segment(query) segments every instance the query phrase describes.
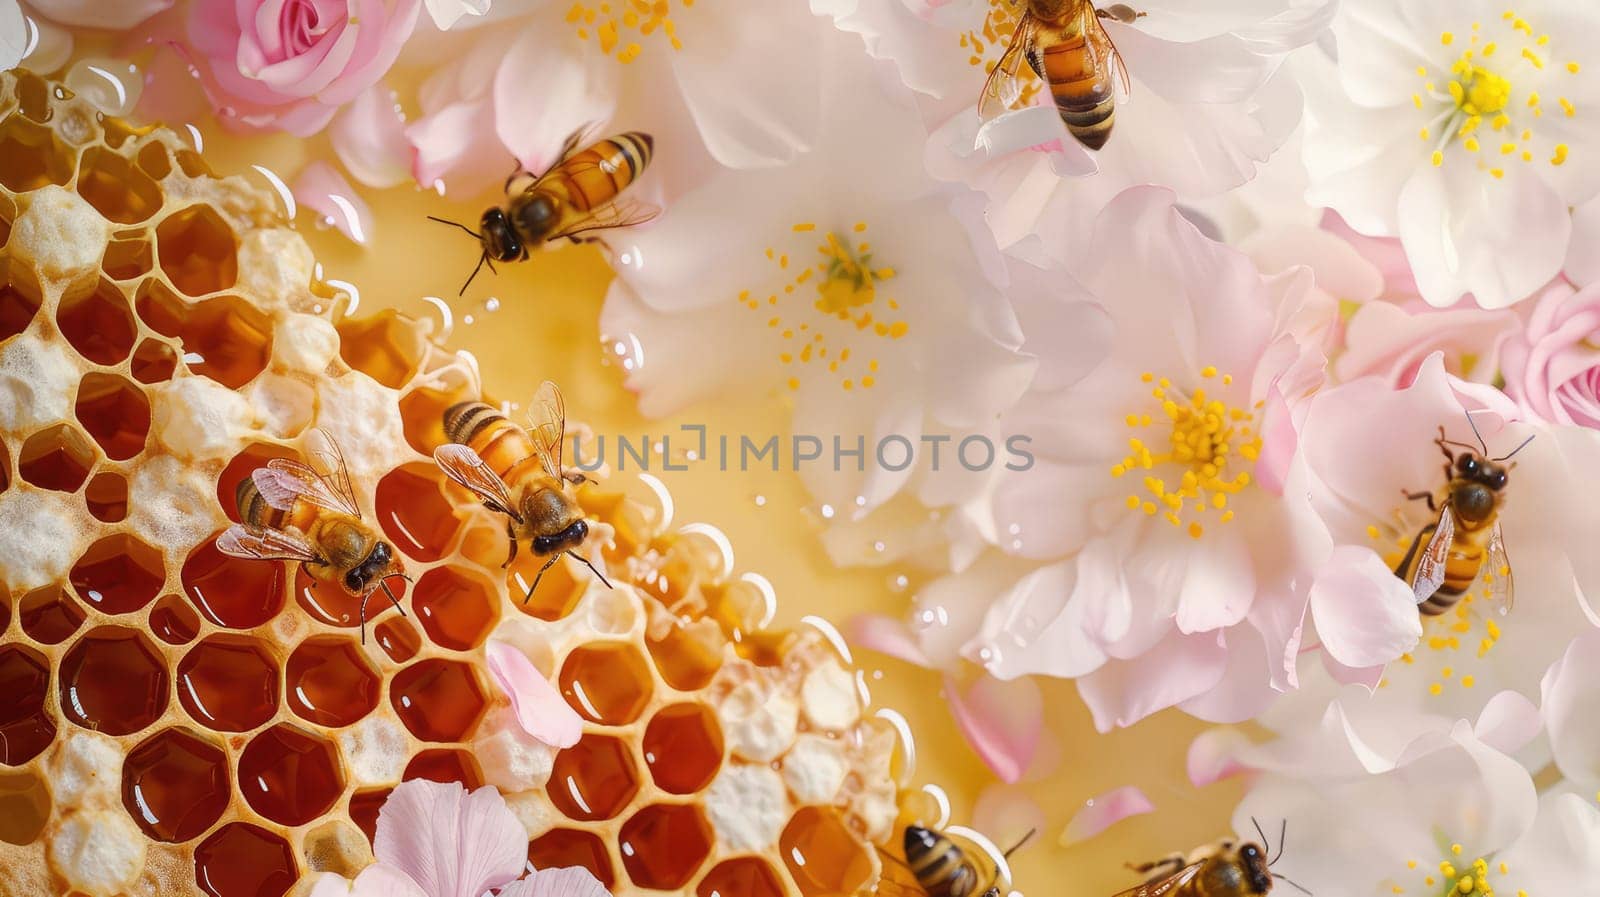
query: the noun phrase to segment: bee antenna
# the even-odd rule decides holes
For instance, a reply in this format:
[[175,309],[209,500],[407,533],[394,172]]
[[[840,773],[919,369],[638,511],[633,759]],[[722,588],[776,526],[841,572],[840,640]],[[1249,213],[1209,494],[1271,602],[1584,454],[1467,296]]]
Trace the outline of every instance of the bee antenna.
[[1270,842],[1265,835],[1259,823],[1256,818],[1252,816],[1251,821],[1261,840],[1264,849],[1268,851],[1270,857]]
[[1500,457],[1492,459],[1497,462],[1511,459],[1535,438],[1537,434],[1531,435],[1509,453]]
[[1287,819],[1281,820],[1280,833],[1280,839],[1278,849],[1276,856],[1270,859],[1268,863],[1269,866],[1281,858],[1285,850],[1286,842]]
[[1488,452],[1486,444],[1481,434],[1476,426],[1475,421],[1471,412],[1467,411],[1465,414],[1472,430],[1482,450],[1485,457],[1487,457]]
[[458,222],[430,215],[426,217],[430,220],[459,228],[473,236],[475,238],[481,240],[481,235],[466,225]]
[[1272,877],[1280,880],[1290,885],[1309,897],[1312,893],[1303,886],[1281,874],[1273,872]]
[[[380,582],[380,586],[396,609],[404,618],[405,614],[403,607],[389,587],[387,583],[387,576]],[[400,576],[408,582],[412,581],[409,577],[404,574],[390,574]]]
[[587,559],[570,550],[566,553],[583,563],[609,588],[614,588],[604,575]]
[[[489,257],[486,249],[480,256],[480,258],[473,271],[466,280],[458,292],[458,297],[464,295],[464,292],[475,278]],[[492,263],[490,263],[491,271],[494,271]]]
[[1008,849],[1003,852],[1002,857],[1009,858],[1012,854],[1030,841],[1037,832],[1037,828],[1030,828],[1019,840]]

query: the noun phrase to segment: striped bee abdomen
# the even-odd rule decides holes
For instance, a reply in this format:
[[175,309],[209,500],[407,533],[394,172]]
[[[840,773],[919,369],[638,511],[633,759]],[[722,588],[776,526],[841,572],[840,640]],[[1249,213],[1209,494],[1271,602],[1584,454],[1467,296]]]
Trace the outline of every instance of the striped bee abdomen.
[[1110,137],[1115,111],[1115,92],[1111,67],[1101,64],[1096,55],[1098,51],[1081,33],[1058,43],[1043,47],[1029,55],[1029,62],[1039,76],[1049,85],[1058,113],[1071,134],[1090,149],[1100,149]]
[[450,406],[444,413],[443,422],[445,434],[451,442],[470,445],[474,437],[496,421],[507,420],[497,409],[483,402],[467,401]]
[[481,402],[463,402],[452,406],[445,411],[443,422],[446,436],[452,442],[469,446],[498,474],[503,476],[518,463],[534,454],[534,447],[526,432],[508,419],[497,408]]
[[267,503],[251,476],[246,476],[239,482],[235,492],[235,499],[240,521],[248,526],[282,529],[289,523],[290,512],[272,507]]
[[920,885],[930,897],[971,897],[977,882],[977,873],[958,846],[948,838],[934,831],[918,826],[908,826],[905,831],[904,844],[907,864]]
[[588,212],[613,200],[643,173],[653,154],[653,137],[641,132],[626,132],[600,141],[576,153],[561,163],[553,174],[560,181],[572,206],[580,212]]

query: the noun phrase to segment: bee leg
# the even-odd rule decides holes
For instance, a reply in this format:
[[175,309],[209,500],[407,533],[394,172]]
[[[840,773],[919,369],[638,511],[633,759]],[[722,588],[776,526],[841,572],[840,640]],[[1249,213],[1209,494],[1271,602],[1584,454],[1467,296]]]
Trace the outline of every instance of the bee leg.
[[526,604],[530,600],[545,572],[560,559],[560,554],[556,554],[551,556],[549,560],[542,566],[525,596],[524,603]]
[[1437,510],[1433,493],[1424,491],[1420,492],[1412,492],[1402,489],[1402,493],[1405,498],[1413,501],[1421,499],[1425,499],[1428,507],[1431,512],[1436,512]]
[[1404,556],[1394,570],[1395,575],[1406,581],[1406,572],[1411,566],[1413,560],[1420,548],[1424,546],[1438,528],[1438,524],[1429,524],[1419,531]]
[[366,630],[365,626],[367,618],[367,604],[372,592],[368,591],[362,597],[360,607],[360,641],[363,646],[365,643]]
[[571,551],[566,552],[586,565],[595,575],[609,589],[614,587],[598,569],[587,559]]
[[508,538],[508,559],[502,564],[502,569],[508,568],[517,556],[518,550],[518,544],[511,522],[508,518],[506,526],[506,531]]

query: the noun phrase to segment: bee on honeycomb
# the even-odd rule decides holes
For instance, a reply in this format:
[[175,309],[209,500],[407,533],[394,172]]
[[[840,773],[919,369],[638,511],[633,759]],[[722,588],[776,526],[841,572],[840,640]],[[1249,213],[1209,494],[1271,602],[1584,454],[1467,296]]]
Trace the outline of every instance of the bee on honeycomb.
[[[0,897],[47,894],[281,897],[321,870],[351,875],[369,863],[377,812],[395,784],[416,777],[498,788],[527,827],[533,867],[584,865],[615,892],[775,897],[866,892],[882,868],[871,845],[888,841],[898,813],[894,730],[870,715],[842,652],[817,628],[778,633],[754,623],[760,595],[702,533],[674,530],[660,508],[627,498],[618,484],[587,485],[577,493],[616,590],[560,562],[524,604],[536,556],[505,567],[504,527],[433,466],[445,407],[481,396],[472,362],[434,343],[428,326],[392,312],[336,321],[337,293],[320,280],[310,251],[265,190],[239,177],[220,177],[174,132],[105,118],[60,86],[21,71],[0,74],[0,871]],[[396,592],[407,614],[374,601],[368,644],[360,643],[358,601],[283,562],[233,558],[217,550],[216,537],[237,522],[237,484],[274,458],[306,458],[314,427],[338,438],[363,507],[416,579]],[[559,752],[527,737],[484,670],[483,646],[492,637],[521,649],[585,719],[581,740]]]

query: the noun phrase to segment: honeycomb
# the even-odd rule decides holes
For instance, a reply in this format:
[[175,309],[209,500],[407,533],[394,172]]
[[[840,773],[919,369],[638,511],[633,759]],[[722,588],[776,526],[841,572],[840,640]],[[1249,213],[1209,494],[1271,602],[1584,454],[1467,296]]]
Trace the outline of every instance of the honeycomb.
[[[653,892],[750,897],[860,893],[873,887],[881,868],[871,844],[888,840],[898,815],[896,733],[866,711],[864,690],[829,632],[768,630],[770,587],[753,574],[738,574],[706,528],[672,528],[662,508],[618,477],[579,492],[616,588],[608,591],[583,569],[554,566],[529,603],[521,600],[539,561],[526,552],[506,569],[503,526],[430,463],[446,406],[481,394],[473,361],[433,342],[428,326],[392,312],[338,320],[339,299],[265,187],[216,173],[173,132],[105,118],[60,86],[24,72],[0,73],[0,871],[0,894],[274,896],[305,889],[310,872],[354,873],[369,862],[378,808],[397,782],[417,777],[498,787],[528,828],[531,866],[585,865],[618,894]],[[214,540],[233,521],[236,484],[274,457],[303,457],[312,426],[332,432],[348,460],[364,513],[400,551],[414,583],[400,593],[405,616],[375,600],[363,644],[356,601],[318,588],[292,564],[225,557]],[[529,739],[484,669],[483,646],[491,637],[521,647],[585,719],[582,740],[560,752]]]

